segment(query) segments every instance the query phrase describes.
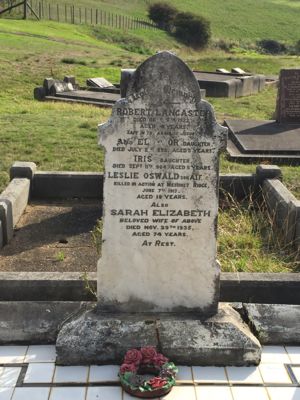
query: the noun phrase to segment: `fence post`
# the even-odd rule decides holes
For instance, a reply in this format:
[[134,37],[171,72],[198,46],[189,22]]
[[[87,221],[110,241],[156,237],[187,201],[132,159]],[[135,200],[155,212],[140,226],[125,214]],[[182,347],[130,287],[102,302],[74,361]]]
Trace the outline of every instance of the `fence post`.
[[93,10],[91,7],[91,24],[93,24]]
[[81,11],[81,7],[79,7],[79,20],[81,25],[81,18],[82,20]]
[[60,22],[60,15],[59,10],[59,6],[57,3],[57,21]]
[[39,18],[42,19],[42,13],[41,6],[41,2],[38,3],[39,14]]
[[87,8],[85,8],[85,24],[87,24]]
[[98,25],[98,9],[96,9],[96,25]]
[[26,20],[27,18],[27,0],[24,0],[23,7],[23,19]]
[[49,20],[51,20],[51,6],[49,2],[49,13],[48,11],[49,16]]

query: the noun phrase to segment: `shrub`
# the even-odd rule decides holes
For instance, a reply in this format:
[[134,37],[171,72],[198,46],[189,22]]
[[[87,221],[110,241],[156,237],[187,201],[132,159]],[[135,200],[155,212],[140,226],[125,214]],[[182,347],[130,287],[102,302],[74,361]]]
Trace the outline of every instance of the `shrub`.
[[80,60],[78,59],[65,57],[61,59],[61,62],[67,64],[75,64],[82,65],[86,66],[87,65],[87,61],[83,60]]
[[173,21],[178,12],[176,8],[167,3],[163,2],[152,3],[148,8],[148,16],[153,22],[157,24],[159,28],[164,29],[169,31],[172,29]]
[[272,54],[278,54],[283,53],[286,51],[286,47],[284,44],[272,39],[263,39],[257,43],[262,52]]
[[174,22],[175,32],[175,36],[180,40],[186,44],[197,48],[201,48],[205,47],[208,43],[211,36],[210,23],[206,18],[187,12],[182,13],[178,13],[175,18]]

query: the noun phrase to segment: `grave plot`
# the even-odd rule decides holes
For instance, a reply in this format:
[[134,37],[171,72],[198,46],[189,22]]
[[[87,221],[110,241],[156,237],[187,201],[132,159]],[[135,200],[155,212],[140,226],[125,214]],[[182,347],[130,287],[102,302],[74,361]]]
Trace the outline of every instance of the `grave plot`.
[[196,78],[201,88],[206,90],[206,95],[210,97],[234,97],[232,98],[247,96],[258,93],[264,89],[265,85],[265,75],[255,75],[235,73],[210,72],[202,71],[193,71]]
[[12,272],[16,271],[31,272],[82,272],[96,270],[98,255],[93,239],[93,231],[97,221],[101,216],[101,209],[96,199],[58,200],[54,201],[49,200],[32,200],[26,207],[19,221],[15,226],[13,239],[0,251],[0,271]]
[[75,77],[71,77],[67,76],[61,81],[50,78],[45,79],[42,87],[38,87],[34,89],[34,99],[41,101],[53,101],[77,103],[93,105],[101,107],[106,107],[110,108],[120,97],[120,91],[118,87],[112,84],[103,78],[91,78],[87,79],[87,87],[80,87],[76,84]]
[[253,120],[225,120],[223,124],[229,128],[229,139],[227,149],[230,159],[242,161],[269,160],[281,162],[286,162],[298,164],[300,160],[300,69],[283,69],[280,74],[280,78],[277,101],[276,112],[277,115],[276,120],[265,120],[261,121]]
[[[223,69],[219,69],[215,72],[201,71],[193,71],[195,77],[200,87],[202,99],[206,96],[211,97],[231,97],[233,98],[246,96],[258,93],[264,89],[266,83],[266,79],[264,75],[253,75],[245,73],[240,73],[234,71],[230,72]],[[125,97],[128,85],[134,70],[132,69],[121,69],[121,79],[120,84],[122,97]],[[267,84],[272,84],[276,81],[272,78],[268,78]]]

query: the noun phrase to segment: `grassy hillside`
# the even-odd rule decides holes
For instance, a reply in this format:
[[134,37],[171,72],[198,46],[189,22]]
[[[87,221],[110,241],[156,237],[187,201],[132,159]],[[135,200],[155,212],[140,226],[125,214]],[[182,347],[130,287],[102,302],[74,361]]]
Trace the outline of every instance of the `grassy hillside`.
[[[300,24],[296,21],[300,21],[300,1],[296,0],[224,0],[223,2],[219,0],[185,0],[184,2],[180,0],[170,0],[169,2],[180,10],[193,12],[207,17],[212,22],[212,30],[214,38],[227,38],[239,40],[252,40],[269,38],[287,41],[294,41],[300,39]],[[133,0],[129,1],[119,0],[64,0],[64,3],[73,4],[77,6],[98,8],[106,11],[111,12],[138,17],[146,17],[148,4],[157,0]],[[51,3],[56,4],[58,0],[49,0]]]

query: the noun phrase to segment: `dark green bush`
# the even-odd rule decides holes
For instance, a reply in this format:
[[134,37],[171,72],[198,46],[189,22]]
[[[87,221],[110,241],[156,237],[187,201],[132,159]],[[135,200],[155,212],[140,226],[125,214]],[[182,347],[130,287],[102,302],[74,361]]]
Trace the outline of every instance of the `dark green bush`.
[[180,40],[186,44],[196,48],[204,48],[208,43],[211,36],[210,22],[206,18],[187,12],[182,13],[178,13],[174,20],[175,36]]
[[270,39],[263,39],[257,43],[262,52],[270,54],[278,54],[286,52],[286,50],[287,50],[285,45],[276,40]]
[[148,16],[153,22],[157,24],[159,28],[170,31],[172,29],[173,21],[178,12],[176,8],[167,3],[163,2],[158,2],[151,4],[148,8]]

